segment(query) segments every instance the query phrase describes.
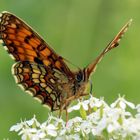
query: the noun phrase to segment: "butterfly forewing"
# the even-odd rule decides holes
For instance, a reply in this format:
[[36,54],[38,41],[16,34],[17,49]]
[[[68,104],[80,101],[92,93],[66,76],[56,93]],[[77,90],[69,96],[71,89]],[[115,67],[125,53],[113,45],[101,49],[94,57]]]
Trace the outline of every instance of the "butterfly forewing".
[[0,19],[1,20],[0,25],[0,35],[2,40],[3,40],[5,47],[7,50],[12,56],[16,61],[29,61],[38,63],[46,66],[50,66],[54,67],[59,70],[66,74],[68,77],[71,73],[71,72],[65,63],[64,64],[63,58],[56,54],[43,39],[24,22],[13,14],[7,12],[3,12]]

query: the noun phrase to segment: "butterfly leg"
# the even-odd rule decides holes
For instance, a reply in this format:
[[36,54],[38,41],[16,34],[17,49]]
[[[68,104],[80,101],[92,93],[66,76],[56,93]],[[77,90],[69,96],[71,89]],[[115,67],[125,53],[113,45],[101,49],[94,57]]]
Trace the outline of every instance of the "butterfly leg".
[[69,101],[70,103],[72,100],[79,99],[79,97],[81,97],[89,95],[88,93],[83,93],[83,94],[76,96],[75,95],[70,97],[65,100],[65,104],[67,105]]
[[67,100],[62,104],[65,104],[60,106],[59,115],[59,119],[62,115],[62,112],[64,108],[66,112],[66,127],[67,125],[68,120],[68,116],[67,103],[68,103]]
[[66,110],[66,126],[67,128],[68,118],[68,113],[67,106],[65,112]]
[[[89,93],[84,93],[80,95],[80,97],[86,96],[89,95]],[[91,87],[92,88],[92,87]],[[92,90],[92,89],[91,90]]]

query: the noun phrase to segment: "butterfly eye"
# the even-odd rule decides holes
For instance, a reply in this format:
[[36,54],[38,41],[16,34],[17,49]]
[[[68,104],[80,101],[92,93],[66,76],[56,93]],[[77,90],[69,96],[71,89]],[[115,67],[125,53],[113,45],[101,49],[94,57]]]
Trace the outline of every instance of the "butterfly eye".
[[76,77],[77,82],[81,82],[84,78],[84,76],[82,72],[82,71],[79,71],[76,76]]

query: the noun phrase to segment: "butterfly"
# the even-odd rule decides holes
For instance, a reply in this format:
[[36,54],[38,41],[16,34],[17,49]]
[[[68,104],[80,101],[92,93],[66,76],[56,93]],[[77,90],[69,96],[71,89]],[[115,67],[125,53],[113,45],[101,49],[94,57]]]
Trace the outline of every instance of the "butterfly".
[[24,90],[31,94],[44,104],[50,107],[52,111],[59,110],[67,110],[68,105],[74,100],[84,96],[88,95],[85,90],[89,82],[90,77],[92,73],[94,73],[97,65],[106,53],[119,45],[119,41],[127,30],[130,25],[132,20],[128,21],[114,38],[100,54],[93,62],[86,67],[82,69],[78,69],[77,71],[72,71],[68,66],[64,58],[56,53],[34,30],[23,21],[15,15],[8,12],[2,12],[0,16],[0,34],[1,42],[10,55],[16,62],[12,67],[12,72],[16,80],[16,83],[20,85]]

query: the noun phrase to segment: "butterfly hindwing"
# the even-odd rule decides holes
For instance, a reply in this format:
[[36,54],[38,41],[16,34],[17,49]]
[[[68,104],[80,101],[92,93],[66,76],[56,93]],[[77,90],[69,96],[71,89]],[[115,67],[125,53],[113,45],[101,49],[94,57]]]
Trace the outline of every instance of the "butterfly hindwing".
[[[32,62],[32,63],[28,61],[24,61],[22,62],[18,62],[13,65],[12,72],[15,78],[17,83],[25,90],[32,94],[33,96],[38,98],[43,104],[46,104],[51,107],[52,110],[56,110],[59,109],[60,105],[60,101],[62,90],[62,84],[67,83],[68,81],[68,79],[61,73],[58,70],[54,69],[49,68],[51,67],[46,67],[46,68],[42,65]],[[63,80],[60,80],[61,79]]]

